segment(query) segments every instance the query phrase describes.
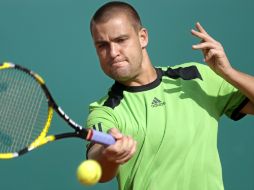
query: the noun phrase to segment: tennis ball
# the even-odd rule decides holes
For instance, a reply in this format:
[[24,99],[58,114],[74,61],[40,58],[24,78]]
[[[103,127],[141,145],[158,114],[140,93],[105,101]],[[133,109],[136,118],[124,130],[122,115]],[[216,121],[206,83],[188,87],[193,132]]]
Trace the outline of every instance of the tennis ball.
[[89,185],[93,185],[97,183],[100,180],[102,172],[101,167],[97,161],[93,160],[87,160],[85,161],[84,161],[78,166],[77,171],[77,175],[78,181],[82,184]]

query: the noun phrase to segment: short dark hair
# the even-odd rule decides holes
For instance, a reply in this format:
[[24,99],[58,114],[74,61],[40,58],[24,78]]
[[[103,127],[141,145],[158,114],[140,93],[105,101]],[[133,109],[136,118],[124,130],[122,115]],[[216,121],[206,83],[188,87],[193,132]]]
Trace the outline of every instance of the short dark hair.
[[125,14],[131,19],[133,23],[134,29],[139,30],[142,28],[142,25],[140,17],[134,7],[129,4],[125,2],[117,1],[112,1],[107,3],[102,6],[96,11],[91,19],[90,24],[90,30],[92,34],[92,27],[94,23],[106,22],[107,21],[111,18],[118,14],[124,13]]

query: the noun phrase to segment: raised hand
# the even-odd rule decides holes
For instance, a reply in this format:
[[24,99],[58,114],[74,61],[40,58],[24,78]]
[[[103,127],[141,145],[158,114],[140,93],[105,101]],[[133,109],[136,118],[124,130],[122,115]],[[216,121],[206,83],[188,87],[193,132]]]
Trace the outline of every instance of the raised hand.
[[196,28],[197,30],[192,29],[191,31],[192,35],[193,35],[201,39],[201,42],[197,44],[192,46],[193,49],[198,50],[202,50],[204,56],[204,60],[213,71],[222,77],[226,76],[232,69],[225,52],[223,46],[217,41],[210,36],[201,25],[200,23],[196,23]]

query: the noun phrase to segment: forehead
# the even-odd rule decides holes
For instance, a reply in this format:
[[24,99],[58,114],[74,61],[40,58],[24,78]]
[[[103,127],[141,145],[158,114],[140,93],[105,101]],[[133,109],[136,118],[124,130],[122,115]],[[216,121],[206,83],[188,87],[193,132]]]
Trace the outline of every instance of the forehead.
[[106,36],[111,37],[116,37],[120,35],[125,35],[131,32],[135,32],[133,24],[129,18],[128,17],[128,16],[121,14],[120,14],[111,18],[106,21],[102,22],[93,23],[92,30],[92,34],[94,39],[102,38]]

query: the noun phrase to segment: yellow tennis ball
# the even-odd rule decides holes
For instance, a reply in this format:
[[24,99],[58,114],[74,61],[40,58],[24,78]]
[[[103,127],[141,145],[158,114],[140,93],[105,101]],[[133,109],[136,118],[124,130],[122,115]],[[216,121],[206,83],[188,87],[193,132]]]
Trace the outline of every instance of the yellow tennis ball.
[[77,169],[77,175],[78,181],[82,184],[89,185],[93,185],[95,184],[100,180],[102,172],[101,167],[97,161],[93,160],[86,160],[79,165]]

